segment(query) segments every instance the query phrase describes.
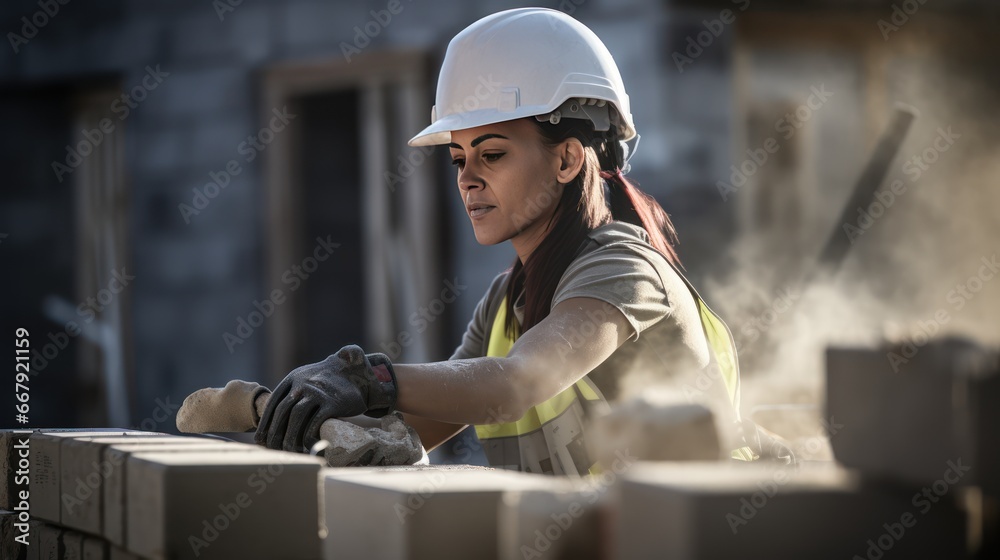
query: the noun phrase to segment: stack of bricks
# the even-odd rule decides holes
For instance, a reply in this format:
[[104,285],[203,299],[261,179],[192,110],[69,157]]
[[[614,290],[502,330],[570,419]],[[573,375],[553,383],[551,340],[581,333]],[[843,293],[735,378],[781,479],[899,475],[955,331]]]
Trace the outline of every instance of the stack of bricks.
[[932,341],[918,351],[911,348],[832,349],[827,352],[827,393],[825,418],[836,463],[803,464],[797,467],[758,463],[737,467],[723,463],[641,463],[629,470],[618,490],[614,556],[618,558],[714,558],[727,557],[884,559],[994,557],[998,528],[996,491],[1000,476],[1000,369],[997,352],[954,340]]
[[[230,442],[135,432],[38,431],[30,435],[32,543],[23,558],[242,558],[324,559],[359,558],[599,559],[604,558],[850,558],[861,559],[990,557],[990,536],[996,536],[1000,387],[997,354],[945,341],[928,345],[898,372],[884,350],[829,350],[827,357],[828,382],[827,417],[836,462],[821,461],[794,466],[724,460],[651,461],[624,448],[604,457],[603,469],[585,481],[465,466],[422,466],[366,468],[322,468],[320,459]],[[0,516],[6,548],[17,505],[10,476],[19,435],[6,431],[1,447],[5,477],[0,490]],[[3,547],[3,558],[19,558]]]
[[939,509],[959,508],[965,516],[970,552],[980,557],[994,557],[1000,543],[1000,421],[1000,351],[960,338],[942,338],[867,349],[832,349],[827,352],[827,414],[843,425],[830,441],[837,461],[857,470],[872,481],[904,487],[911,496],[912,523],[928,531],[935,528],[923,520]]
[[[318,458],[218,440],[121,430],[38,430],[28,434],[0,431],[4,479],[0,518],[3,522],[2,559],[104,559],[258,558],[307,559],[367,557],[378,558],[524,558],[557,558],[556,551],[584,547],[574,558],[597,558],[600,550],[593,505],[599,495],[592,487],[563,479],[469,466],[424,466],[361,468],[324,468]],[[14,483],[19,447],[29,447],[30,542],[26,548],[16,545],[17,497],[22,488]]]
[[[0,431],[0,472],[4,476],[0,490],[0,519],[3,529],[0,556],[5,559],[71,559],[262,558],[317,559],[321,553],[320,503],[316,484],[324,461],[315,457],[267,450],[256,446],[219,440],[123,430],[36,430],[29,434]],[[26,547],[15,541],[23,491],[30,508],[29,543]],[[23,451],[27,455],[28,487],[16,477]]]

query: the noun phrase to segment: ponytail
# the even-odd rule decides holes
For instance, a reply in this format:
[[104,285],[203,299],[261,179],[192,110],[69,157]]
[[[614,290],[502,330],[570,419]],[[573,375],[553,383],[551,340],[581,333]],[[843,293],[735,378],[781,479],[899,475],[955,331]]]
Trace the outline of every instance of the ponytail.
[[625,159],[627,148],[618,139],[614,130],[597,134],[595,146],[601,171],[600,176],[608,182],[607,197],[613,219],[630,223],[644,229],[649,236],[651,245],[661,253],[674,266],[682,268],[675,247],[678,243],[676,231],[666,212],[654,198],[641,190],[625,177],[621,169],[626,166]]
[[677,267],[681,266],[675,247],[678,242],[675,228],[663,208],[653,197],[642,191],[625,177],[617,166],[614,172],[600,171],[601,177],[608,181],[609,203],[613,219],[627,222],[644,229],[649,236],[651,245],[667,258],[669,262]]

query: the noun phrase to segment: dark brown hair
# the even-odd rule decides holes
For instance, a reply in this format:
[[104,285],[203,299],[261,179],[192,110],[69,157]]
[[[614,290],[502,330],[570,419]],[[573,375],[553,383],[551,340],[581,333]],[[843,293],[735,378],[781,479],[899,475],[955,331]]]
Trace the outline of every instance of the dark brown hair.
[[[538,121],[533,117],[528,118],[539,127],[544,144],[552,148],[570,137],[578,139],[584,147],[584,164],[576,177],[565,186],[547,226],[548,233],[523,265],[516,257],[510,272],[507,289],[505,329],[508,337],[513,338],[537,324],[548,315],[556,286],[566,269],[583,248],[588,234],[594,229],[615,220],[625,221],[645,229],[653,246],[675,265],[681,265],[674,247],[677,242],[675,229],[666,213],[655,199],[640,190],[619,171],[623,164],[623,153],[613,132],[597,132],[589,120],[564,118],[557,125]],[[519,330],[513,311],[515,299],[523,288],[525,295],[524,320]],[[602,177],[608,180],[608,196],[606,200]],[[542,200],[546,193],[541,191],[538,198]]]

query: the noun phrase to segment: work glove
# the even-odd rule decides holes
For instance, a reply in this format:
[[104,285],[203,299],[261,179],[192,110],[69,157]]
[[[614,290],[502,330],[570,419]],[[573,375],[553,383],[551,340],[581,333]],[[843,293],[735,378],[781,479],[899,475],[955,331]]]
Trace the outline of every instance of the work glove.
[[320,362],[299,367],[288,374],[274,390],[259,422],[255,436],[255,442],[272,449],[282,449],[296,452],[311,448],[320,438],[320,427],[326,419],[364,415],[380,418],[394,411],[397,393],[394,370],[388,357],[380,353],[367,354],[357,345],[347,345]]
[[231,379],[224,388],[206,388],[194,392],[184,400],[176,416],[176,424],[179,431],[186,433],[233,432],[247,432],[252,430],[258,425],[260,418],[257,403],[262,395],[268,395],[271,391],[257,383]]

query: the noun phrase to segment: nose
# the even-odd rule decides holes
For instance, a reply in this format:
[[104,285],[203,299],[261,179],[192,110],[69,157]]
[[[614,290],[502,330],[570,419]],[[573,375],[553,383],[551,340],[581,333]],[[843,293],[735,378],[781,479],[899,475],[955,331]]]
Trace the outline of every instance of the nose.
[[461,191],[464,192],[478,188],[483,188],[483,182],[478,173],[473,170],[466,164],[465,168],[458,171],[458,185]]

